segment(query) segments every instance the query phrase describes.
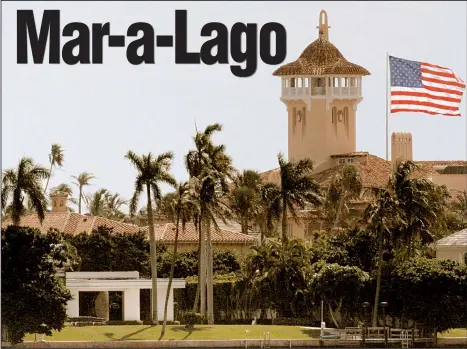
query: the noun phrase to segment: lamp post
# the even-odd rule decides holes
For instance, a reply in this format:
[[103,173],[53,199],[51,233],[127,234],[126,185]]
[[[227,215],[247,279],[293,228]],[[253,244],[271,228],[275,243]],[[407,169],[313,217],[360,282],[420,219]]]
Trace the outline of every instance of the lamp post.
[[365,340],[367,329],[366,316],[367,318],[367,308],[369,307],[369,303],[368,302],[364,302],[363,301],[362,306],[364,309],[364,317],[363,326],[364,324],[362,331],[362,346],[365,347]]
[[385,347],[389,346],[388,345],[388,335],[386,331],[386,320],[385,309],[388,305],[388,303],[386,302],[381,302],[380,305],[382,309],[383,315],[383,329],[384,335]]

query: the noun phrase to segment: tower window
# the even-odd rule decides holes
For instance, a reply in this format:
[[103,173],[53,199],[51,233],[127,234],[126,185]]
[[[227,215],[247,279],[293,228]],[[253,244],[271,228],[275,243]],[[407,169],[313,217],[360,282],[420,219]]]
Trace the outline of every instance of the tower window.
[[295,82],[296,79],[295,78],[291,78],[290,80],[291,86],[289,87],[296,87],[296,80]]
[[355,163],[355,159],[353,158],[339,158],[338,160],[338,164],[340,165],[348,163]]

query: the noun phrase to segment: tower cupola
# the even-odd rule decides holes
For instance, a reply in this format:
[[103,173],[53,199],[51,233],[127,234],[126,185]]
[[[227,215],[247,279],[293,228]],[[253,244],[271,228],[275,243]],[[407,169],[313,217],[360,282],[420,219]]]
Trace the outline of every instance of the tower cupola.
[[318,38],[303,51],[297,60],[279,67],[272,75],[281,77],[281,101],[286,104],[289,117],[289,160],[298,160],[304,158],[309,158],[315,162],[315,166],[328,160],[331,155],[356,151],[355,132],[356,125],[355,121],[357,106],[363,98],[362,89],[362,77],[371,73],[360,65],[349,62],[342,54],[329,40],[329,26],[327,13],[323,10],[319,14]]

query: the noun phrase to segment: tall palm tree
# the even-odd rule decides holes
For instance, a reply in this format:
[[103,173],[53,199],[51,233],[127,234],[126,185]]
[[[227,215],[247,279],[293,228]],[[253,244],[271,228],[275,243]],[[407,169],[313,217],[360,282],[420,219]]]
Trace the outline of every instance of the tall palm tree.
[[377,275],[375,295],[372,322],[372,326],[376,328],[378,315],[378,307],[381,284],[383,257],[384,252],[383,248],[385,241],[391,240],[392,231],[399,226],[405,224],[403,214],[398,206],[397,199],[390,187],[383,189],[374,189],[377,200],[368,206],[365,212],[365,216],[368,221],[368,228],[377,236],[378,246],[378,256]]
[[151,267],[152,285],[152,321],[154,325],[158,325],[157,292],[157,266],[156,245],[154,225],[152,202],[151,193],[156,202],[160,200],[162,195],[159,183],[166,183],[176,187],[176,181],[173,176],[169,173],[173,156],[172,152],[163,153],[154,158],[152,154],[144,155],[139,156],[130,150],[125,156],[138,171],[135,182],[134,193],[130,201],[130,213],[133,217],[137,211],[139,198],[145,189],[147,197],[147,210],[149,230]]
[[72,183],[79,187],[78,208],[78,213],[81,214],[81,208],[82,200],[87,201],[87,199],[85,195],[84,196],[83,188],[90,185],[92,179],[95,179],[95,177],[92,173],[83,172],[77,176],[73,176],[71,177],[77,181]]
[[44,193],[46,193],[49,182],[51,176],[52,170],[54,166],[62,167],[63,166],[64,158],[63,150],[59,144],[52,144],[51,151],[49,155],[50,168],[49,172],[50,174],[48,178],[47,179],[46,185],[44,189]]
[[33,159],[26,157],[20,159],[17,169],[3,170],[2,178],[1,204],[3,209],[6,205],[11,196],[11,216],[14,225],[19,225],[21,217],[26,212],[25,199],[30,203],[33,209],[37,214],[41,223],[44,220],[47,207],[47,201],[42,188],[42,180],[46,179],[50,174],[49,170],[42,166],[34,163]]
[[309,205],[320,206],[324,200],[321,196],[319,185],[310,176],[313,169],[313,165],[311,159],[303,159],[295,163],[286,161],[282,153],[278,153],[278,158],[281,181],[280,186],[270,183],[264,185],[263,196],[267,198],[269,202],[267,215],[268,225],[272,225],[273,221],[277,220],[282,216],[282,239],[284,242],[287,238],[287,231],[288,211],[294,219],[298,223],[297,209],[304,209]]
[[241,173],[236,175],[234,179],[234,186],[231,193],[230,204],[232,210],[240,222],[242,230],[242,233],[247,234],[249,223],[257,218],[260,212],[261,190],[261,178],[258,172],[251,170],[245,170]]
[[358,198],[362,191],[362,180],[358,168],[354,165],[350,164],[346,164],[342,169],[342,171],[335,180],[336,184],[339,189],[339,203],[337,211],[333,225],[333,230],[337,228],[338,226],[342,211],[346,201],[350,199]]
[[177,261],[178,240],[180,224],[181,223],[184,232],[186,223],[192,219],[193,215],[198,209],[197,201],[194,200],[195,196],[189,182],[179,184],[176,193],[170,193],[175,195],[168,196],[169,205],[170,205],[173,213],[169,216],[175,217],[175,221],[176,229],[174,246],[173,257],[170,269],[168,286],[165,301],[163,326],[161,332],[161,339],[165,334],[167,319],[168,302],[169,300],[174,273],[175,265]]
[[212,222],[217,229],[218,227],[216,217],[225,220],[225,215],[228,211],[227,206],[222,200],[226,196],[229,191],[229,186],[228,179],[232,179],[234,170],[232,166],[230,157],[226,154],[224,145],[214,145],[212,141],[212,137],[214,133],[222,130],[221,124],[214,124],[206,127],[205,132],[197,132],[194,138],[195,145],[195,149],[190,151],[186,156],[185,161],[187,169],[194,187],[198,194],[200,207],[200,221],[202,222],[200,232],[200,266],[199,283],[201,299],[201,314],[205,315],[206,295],[207,297],[208,311],[207,318],[209,324],[213,324],[214,319],[213,314],[213,287],[212,254],[211,232],[210,228]]
[[419,166],[412,161],[400,162],[389,180],[386,188],[379,190],[376,202],[368,207],[366,214],[369,224],[369,228],[378,235],[378,258],[377,281],[372,321],[374,327],[376,326],[378,314],[378,307],[383,257],[383,245],[385,239],[391,239],[396,245],[406,249],[406,258],[414,257],[417,244],[423,246],[434,241],[430,229],[436,225],[438,220],[444,213],[448,195],[445,187],[438,186],[425,178],[418,178],[414,175]]

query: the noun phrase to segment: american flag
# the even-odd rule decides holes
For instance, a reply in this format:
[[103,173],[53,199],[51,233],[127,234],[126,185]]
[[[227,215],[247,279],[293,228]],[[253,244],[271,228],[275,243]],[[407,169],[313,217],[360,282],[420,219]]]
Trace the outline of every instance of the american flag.
[[412,61],[390,56],[389,58],[390,68],[391,113],[404,112],[418,112],[436,115],[461,116],[459,108],[464,90],[466,86],[465,82],[455,75],[450,69],[440,66],[423,62]]

